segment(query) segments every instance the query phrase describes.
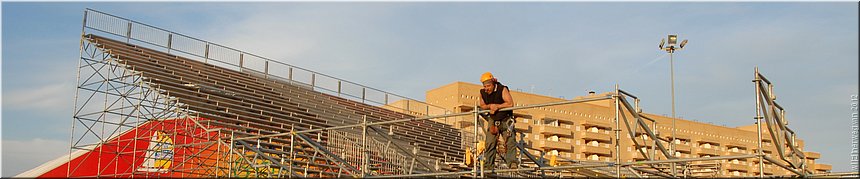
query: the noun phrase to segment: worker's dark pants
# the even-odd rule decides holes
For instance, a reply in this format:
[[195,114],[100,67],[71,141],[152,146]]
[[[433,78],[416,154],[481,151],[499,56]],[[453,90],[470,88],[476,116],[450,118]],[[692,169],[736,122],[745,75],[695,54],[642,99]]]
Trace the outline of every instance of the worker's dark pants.
[[[486,147],[484,153],[485,158],[484,163],[484,168],[494,168],[495,158],[499,141],[498,142],[499,137],[503,137],[505,140],[505,152],[502,157],[502,158],[509,168],[510,167],[516,164],[516,143],[513,131],[513,129],[508,129],[512,124],[513,120],[509,118],[499,122],[499,125],[497,125],[499,132],[498,136],[491,134],[489,130],[485,131],[486,136],[485,141]],[[495,125],[496,123],[489,119],[491,125]]]

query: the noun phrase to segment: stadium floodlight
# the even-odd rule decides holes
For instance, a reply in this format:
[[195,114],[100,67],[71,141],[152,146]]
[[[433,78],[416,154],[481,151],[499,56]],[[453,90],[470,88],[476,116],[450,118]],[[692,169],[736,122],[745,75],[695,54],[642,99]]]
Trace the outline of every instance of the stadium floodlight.
[[[678,37],[676,34],[671,34],[667,36],[668,42],[665,47],[663,43],[667,40],[662,38],[660,43],[659,48],[669,53],[670,57],[670,68],[671,90],[671,94],[672,126],[672,136],[669,149],[670,153],[674,154],[676,153],[675,146],[675,141],[677,140],[675,132],[676,126],[675,96],[674,81],[674,76],[673,53],[677,50],[683,49],[687,45],[688,40],[683,40],[678,46],[678,48],[676,48]],[[675,163],[672,163],[672,176],[676,175],[675,167]]]
[[677,35],[668,35],[668,43],[669,47],[674,47],[677,42]]
[[684,48],[684,47],[688,41],[689,40],[684,39],[686,40],[684,40],[680,43],[679,48],[680,49]]
[[662,51],[665,43],[665,40],[667,39],[663,38],[665,39],[661,39],[661,41],[659,45],[658,46]]

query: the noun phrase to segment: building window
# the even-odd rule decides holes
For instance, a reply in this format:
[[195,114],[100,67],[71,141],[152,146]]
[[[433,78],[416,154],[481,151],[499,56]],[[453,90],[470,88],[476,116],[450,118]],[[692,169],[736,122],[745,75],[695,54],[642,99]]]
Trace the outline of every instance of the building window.
[[559,121],[556,119],[544,119],[544,125],[551,126],[553,126],[558,127],[559,125]]
[[595,161],[599,160],[599,159],[598,155],[594,154],[591,155],[587,158],[590,160],[595,160]]
[[595,126],[593,126],[589,128],[588,131],[590,132],[599,133],[599,129]]

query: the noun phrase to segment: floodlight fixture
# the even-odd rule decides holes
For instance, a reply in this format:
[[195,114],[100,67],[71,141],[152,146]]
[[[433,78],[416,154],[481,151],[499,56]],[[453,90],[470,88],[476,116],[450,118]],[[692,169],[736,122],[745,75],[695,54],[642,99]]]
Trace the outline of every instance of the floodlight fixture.
[[662,50],[664,50],[669,53],[672,54],[676,50],[677,50],[681,49],[685,47],[688,41],[686,39],[680,42],[682,43],[678,44],[678,36],[675,34],[669,34],[667,38],[661,39],[661,41],[658,47]]
[[661,40],[661,41],[658,46],[659,48],[659,49],[663,50],[663,49],[665,42],[666,39],[664,38],[662,39]]
[[677,42],[677,35],[668,35],[668,46],[671,47],[675,46]]

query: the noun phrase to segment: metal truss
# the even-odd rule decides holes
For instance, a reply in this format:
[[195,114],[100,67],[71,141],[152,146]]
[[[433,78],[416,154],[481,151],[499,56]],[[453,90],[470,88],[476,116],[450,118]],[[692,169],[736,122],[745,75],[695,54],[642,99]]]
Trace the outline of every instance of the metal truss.
[[[752,158],[766,160],[801,176],[811,174],[806,168],[804,153],[796,148],[795,133],[788,128],[783,109],[775,101],[771,84],[756,68],[757,120],[766,119],[769,132],[778,148],[780,162],[762,154],[760,137],[758,154],[701,158],[678,158],[660,141],[671,142],[676,139],[660,138],[656,132],[657,121],[642,114],[638,98],[616,86],[612,95],[506,108],[500,111],[510,111],[597,101],[612,100],[615,105],[615,162],[588,162],[565,159],[565,165],[550,166],[544,155],[534,156],[523,143],[521,134],[517,147],[522,163],[528,163],[515,169],[480,170],[478,165],[457,168],[444,164],[456,156],[432,157],[433,149],[421,148],[402,134],[396,134],[397,129],[413,122],[462,116],[475,116],[474,134],[457,136],[456,145],[467,144],[476,147],[481,136],[479,130],[479,114],[490,112],[476,107],[474,111],[455,113],[424,103],[261,57],[93,10],[86,9],[81,37],[75,105],[71,128],[70,154],[91,151],[83,158],[111,156],[113,160],[99,160],[95,166],[68,166],[67,177],[119,177],[130,176],[161,177],[354,177],[381,178],[433,176],[473,176],[546,177],[550,176],[641,177],[686,177],[699,170],[719,171],[720,165],[696,164],[691,162]],[[113,36],[138,50],[146,46],[161,49],[174,57],[185,56],[224,71],[232,70],[252,74],[272,84],[300,84],[296,92],[322,97],[326,94],[378,107],[383,107],[415,116],[397,119],[371,119],[365,113],[360,121],[327,127],[303,127],[292,125],[283,130],[254,128],[249,122],[236,124],[222,121],[238,121],[242,118],[266,118],[273,122],[280,115],[263,113],[242,115],[218,104],[213,109],[199,106],[208,104],[182,98],[197,95],[239,103],[255,100],[250,95],[189,82],[179,79],[191,92],[183,94],[165,84],[169,77],[149,73],[145,67],[120,49],[104,48],[105,44],[120,44],[115,42],[98,42],[98,35]],[[174,158],[170,165],[153,166],[166,172],[146,172],[134,167],[119,167],[121,163],[137,163],[158,158],[153,150],[141,147],[141,143],[163,145],[167,143],[153,138],[160,135],[167,135],[174,139],[173,152],[183,156]],[[629,135],[636,146],[651,146],[650,151],[636,150],[645,157],[645,161],[621,162],[619,141],[622,135]],[[655,140],[649,143],[637,141],[636,137],[642,133]],[[297,80],[302,70],[310,77],[310,81]],[[332,118],[348,121],[351,116],[332,114]],[[391,106],[395,98],[405,101],[403,106]],[[83,168],[97,168],[98,172],[82,174]],[[336,84],[325,87],[325,79]],[[306,106],[319,105],[314,103],[299,103]],[[222,110],[234,116],[220,115]],[[471,161],[477,161],[479,156],[473,155]],[[622,134],[622,123],[628,133]],[[141,153],[148,153],[143,157],[137,157]]]
[[[759,162],[761,167],[763,159],[780,166],[800,176],[806,176],[814,172],[807,170],[806,157],[802,150],[799,149],[796,141],[796,133],[788,127],[788,123],[786,119],[784,108],[776,102],[776,96],[773,90],[773,84],[763,75],[759,71],[756,66],[754,80],[756,95],[756,113],[757,127],[759,131],[759,147],[758,151],[760,156]],[[768,131],[779,155],[779,161],[778,161],[762,154],[761,118],[766,122]]]
[[[177,103],[175,98],[165,94],[157,87],[150,86],[149,80],[138,72],[128,68],[118,59],[111,57],[111,52],[81,38],[81,54],[78,67],[78,83],[75,98],[75,105],[71,128],[69,161],[73,160],[73,153],[87,153],[79,157],[84,160],[88,158],[103,158],[108,155],[118,160],[100,161],[94,166],[67,165],[67,177],[120,176],[139,175],[143,173],[134,168],[126,167],[122,163],[136,163],[154,158],[153,151],[141,158],[135,153],[146,152],[146,148],[140,149],[136,146],[142,143],[153,143],[162,144],[162,141],[153,141],[151,135],[142,135],[157,132],[185,142],[180,145],[173,145],[173,152],[184,153],[194,157],[181,160],[174,160],[172,166],[177,168],[178,176],[220,176],[219,166],[207,164],[201,161],[222,158],[217,140],[221,134],[216,131],[210,131],[207,127],[195,122],[195,118],[181,103]],[[147,123],[157,123],[170,120],[169,126]],[[90,168],[99,168],[94,172],[89,172]],[[196,133],[191,131],[201,131]]]

